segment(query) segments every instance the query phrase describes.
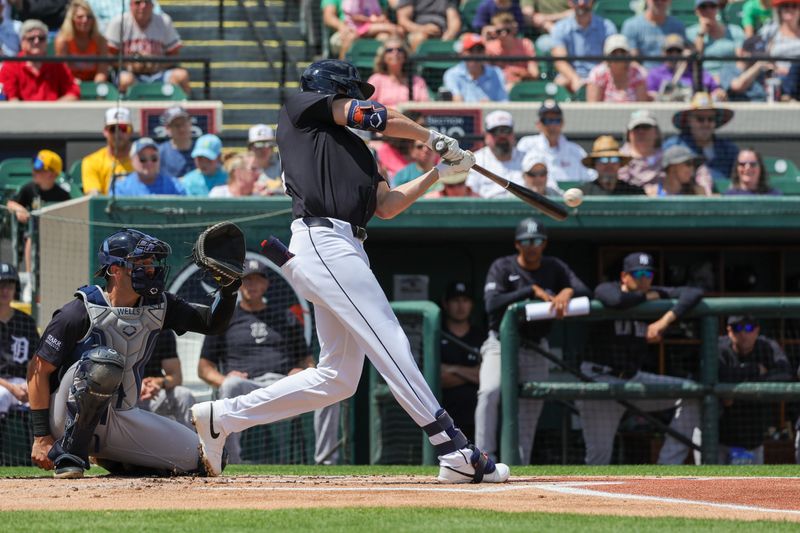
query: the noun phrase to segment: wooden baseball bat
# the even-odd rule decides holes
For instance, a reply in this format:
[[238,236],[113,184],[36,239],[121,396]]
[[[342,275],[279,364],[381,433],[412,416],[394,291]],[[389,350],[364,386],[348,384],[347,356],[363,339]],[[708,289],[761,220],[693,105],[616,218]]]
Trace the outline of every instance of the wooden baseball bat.
[[[519,185],[497,175],[479,165],[475,164],[472,168],[529,205],[556,220],[561,221],[567,218],[568,214],[566,207],[554,202],[546,197],[527,188]],[[435,146],[435,151],[442,156],[446,151],[446,144],[441,140],[437,140]]]

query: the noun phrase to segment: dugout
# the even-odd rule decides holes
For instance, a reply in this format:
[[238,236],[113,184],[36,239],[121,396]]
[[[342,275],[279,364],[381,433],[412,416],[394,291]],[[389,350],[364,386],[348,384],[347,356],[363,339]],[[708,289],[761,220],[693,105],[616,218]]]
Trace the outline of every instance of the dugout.
[[[800,197],[773,197],[671,198],[589,198],[562,223],[543,219],[551,235],[547,252],[566,261],[590,287],[618,275],[621,258],[630,251],[643,250],[653,254],[658,262],[657,284],[700,284],[713,296],[769,296],[800,294],[800,248],[796,244],[800,221]],[[249,250],[257,250],[261,240],[271,234],[287,240],[291,213],[289,199],[277,198],[225,200],[160,198],[81,198],[41,210],[39,242],[40,299],[38,309],[41,324],[70,296],[75,287],[90,281],[99,242],[109,233],[119,227],[138,227],[173,244],[171,279],[178,275],[189,261],[191,245],[204,226],[226,219],[238,221],[247,234]],[[390,299],[426,299],[438,301],[446,283],[454,278],[469,281],[475,289],[477,323],[483,322],[481,293],[487,267],[497,257],[513,253],[513,232],[518,220],[536,213],[517,200],[447,199],[419,201],[403,214],[390,221],[373,220],[368,229],[367,248],[373,268]],[[350,424],[356,462],[368,462],[369,407],[364,392],[367,382],[365,373]],[[790,319],[771,322],[766,332],[781,342],[796,369],[800,353],[800,330]],[[557,328],[551,340],[570,359],[580,347],[581,333],[569,328]],[[545,410],[538,439],[566,431],[562,414],[556,406]],[[685,349],[684,342],[665,340],[654,352],[655,370],[674,371],[670,349]],[[561,462],[563,450],[554,449],[535,459],[539,462]],[[184,375],[188,382],[196,362],[184,361]],[[548,442],[534,449],[549,450],[558,441]]]

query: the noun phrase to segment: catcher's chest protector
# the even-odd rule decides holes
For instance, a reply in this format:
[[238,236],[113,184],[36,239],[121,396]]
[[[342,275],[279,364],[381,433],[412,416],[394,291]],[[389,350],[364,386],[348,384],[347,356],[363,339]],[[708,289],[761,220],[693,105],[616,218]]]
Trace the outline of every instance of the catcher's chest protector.
[[113,348],[125,357],[125,365],[121,391],[117,391],[111,402],[111,407],[118,410],[126,410],[136,406],[140,391],[142,378],[141,374],[155,347],[157,337],[163,326],[166,310],[166,296],[162,293],[159,304],[134,307],[111,307],[105,298],[101,289],[96,286],[87,286],[78,290],[75,294],[84,301],[91,323],[89,332],[80,343],[93,345],[98,344]]

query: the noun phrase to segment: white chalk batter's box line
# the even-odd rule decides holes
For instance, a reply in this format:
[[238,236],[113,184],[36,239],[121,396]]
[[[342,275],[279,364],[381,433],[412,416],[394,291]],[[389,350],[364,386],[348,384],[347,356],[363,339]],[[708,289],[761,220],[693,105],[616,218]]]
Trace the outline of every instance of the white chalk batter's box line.
[[[589,486],[624,485],[626,481],[570,481],[566,482],[517,484],[498,486],[456,487],[312,487],[198,487],[197,490],[221,491],[311,492],[430,492],[463,493],[498,493],[531,489],[576,496],[584,496],[626,500],[649,501],[667,504],[690,505],[740,511],[780,514],[800,515],[800,511],[794,510],[767,508],[755,506],[645,495],[608,492],[583,488]],[[705,480],[714,478],[685,478]],[[765,479],[763,478],[746,478],[739,479]]]

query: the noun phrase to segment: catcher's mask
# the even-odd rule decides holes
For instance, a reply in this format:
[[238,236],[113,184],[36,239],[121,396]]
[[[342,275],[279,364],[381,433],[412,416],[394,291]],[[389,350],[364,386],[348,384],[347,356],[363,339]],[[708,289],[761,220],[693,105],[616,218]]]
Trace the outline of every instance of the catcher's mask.
[[99,249],[98,256],[99,269],[95,273],[95,277],[108,277],[108,266],[118,265],[131,270],[132,289],[139,295],[150,298],[157,296],[163,292],[169,271],[166,261],[171,252],[171,247],[165,242],[134,229],[124,229],[113,234],[104,240]]

